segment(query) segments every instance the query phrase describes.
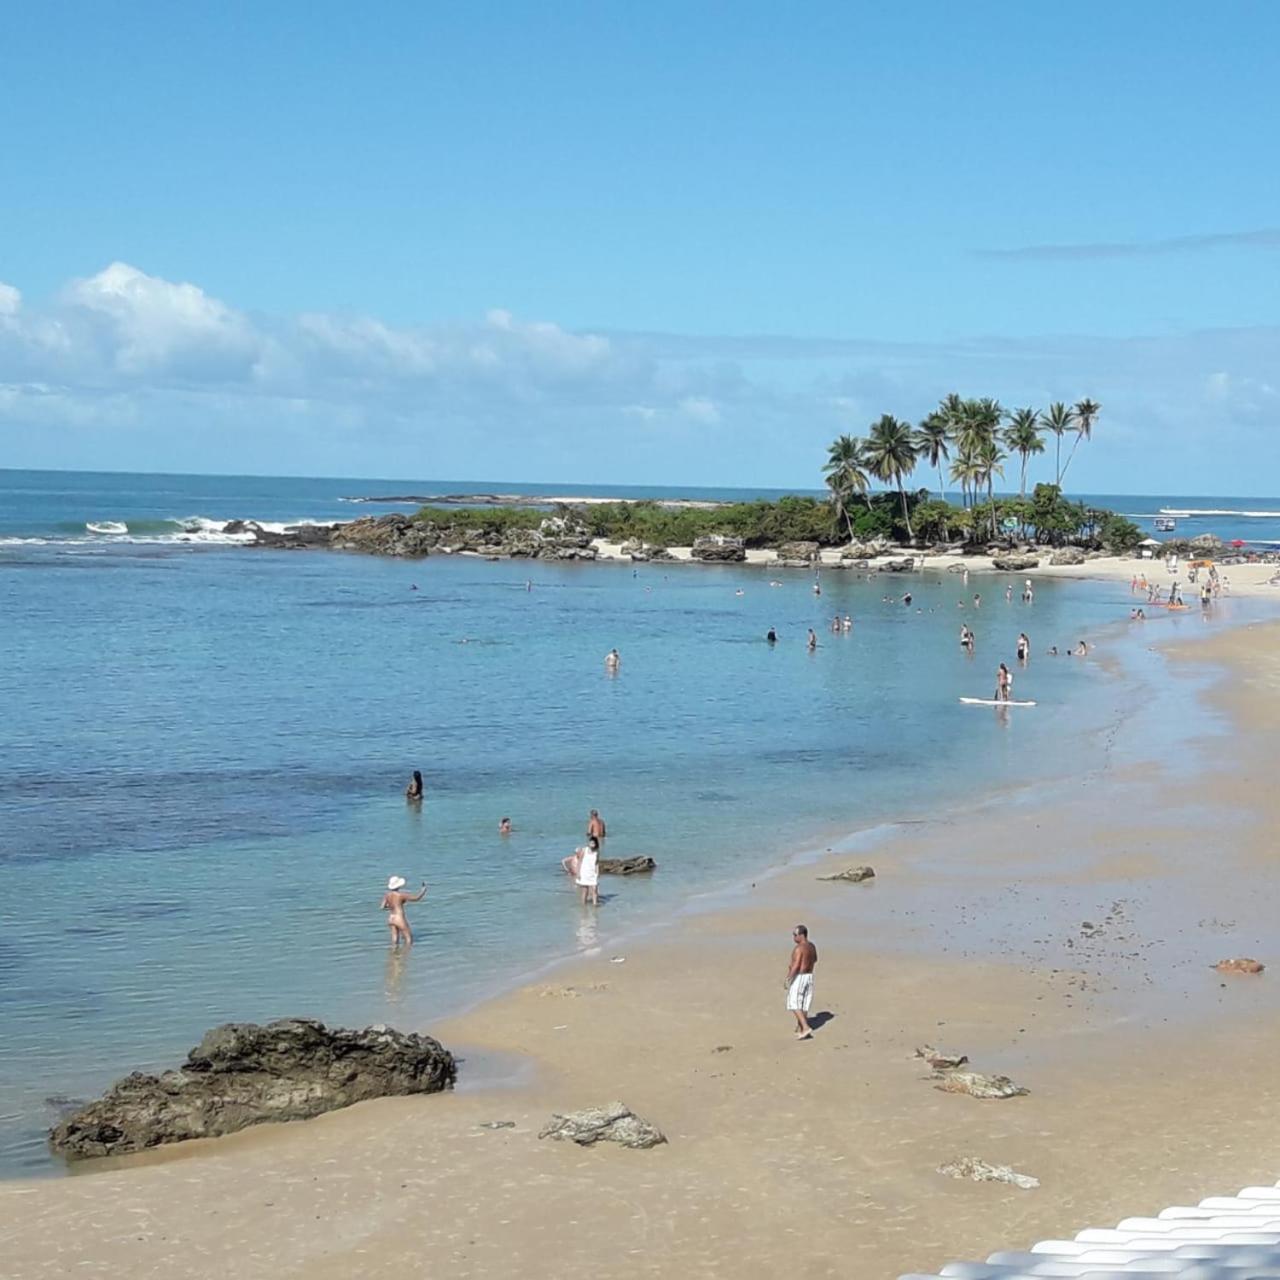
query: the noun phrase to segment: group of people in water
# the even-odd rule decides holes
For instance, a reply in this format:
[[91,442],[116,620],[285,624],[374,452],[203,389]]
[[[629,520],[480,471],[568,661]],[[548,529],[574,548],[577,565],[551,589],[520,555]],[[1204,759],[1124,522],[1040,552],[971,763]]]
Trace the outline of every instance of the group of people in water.
[[[573,880],[579,891],[582,905],[599,906],[599,861],[602,844],[607,835],[606,823],[594,807],[589,813],[584,844],[560,861],[562,868]],[[406,892],[407,881],[403,876],[393,875],[388,880],[379,908],[387,913],[391,947],[396,948],[413,945],[413,933],[406,914],[406,904],[420,902],[427,893],[427,881],[422,881],[418,892],[413,894]],[[406,801],[412,804],[420,804],[424,796],[424,786],[421,772],[415,769],[405,790]],[[502,816],[499,822],[498,834],[505,837],[512,834],[513,826],[509,816]]]

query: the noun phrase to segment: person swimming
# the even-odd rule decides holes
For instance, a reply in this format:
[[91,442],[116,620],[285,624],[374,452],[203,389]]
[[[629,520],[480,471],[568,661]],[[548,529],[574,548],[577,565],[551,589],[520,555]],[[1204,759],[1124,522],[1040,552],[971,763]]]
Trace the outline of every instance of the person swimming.
[[512,829],[511,819],[505,816],[500,819],[499,828],[499,834],[503,836],[511,835]]
[[422,775],[419,770],[414,770],[410,781],[404,790],[407,801],[422,801],[424,793],[424,787]]
[[382,898],[381,909],[389,912],[388,921],[391,937],[391,945],[396,948],[403,942],[411,946],[413,942],[413,935],[405,913],[405,905],[410,902],[422,901],[427,889],[426,881],[422,881],[420,890],[415,896],[402,892],[407,882],[402,876],[393,876],[388,879],[387,889]]
[[606,656],[605,661],[605,665],[606,671],[613,673],[617,672],[620,667],[620,656],[617,648],[612,648]]
[[776,644],[777,640],[776,628],[770,627],[766,634],[766,641],[771,645]]

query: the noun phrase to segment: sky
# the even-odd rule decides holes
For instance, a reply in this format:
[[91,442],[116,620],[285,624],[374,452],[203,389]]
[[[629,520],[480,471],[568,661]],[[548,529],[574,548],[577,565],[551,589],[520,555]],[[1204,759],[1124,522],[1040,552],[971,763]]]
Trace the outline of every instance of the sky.
[[0,71],[0,466],[614,483],[815,487],[828,441],[889,413],[916,421],[949,391],[1035,407],[1089,396],[1103,405],[1093,436],[1073,461],[1070,487],[1082,492],[1276,494],[1280,481],[1280,177],[1273,142],[1280,113],[1280,7],[1269,0],[1018,3],[612,3],[168,3],[50,2],[6,7]]

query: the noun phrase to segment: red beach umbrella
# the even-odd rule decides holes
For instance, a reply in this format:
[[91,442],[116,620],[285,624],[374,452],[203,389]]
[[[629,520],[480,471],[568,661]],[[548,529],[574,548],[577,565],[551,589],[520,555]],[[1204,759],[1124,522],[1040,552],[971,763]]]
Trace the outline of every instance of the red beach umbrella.
[[1239,539],[1235,539],[1230,542],[1231,547],[1240,548],[1246,546],[1246,541]]

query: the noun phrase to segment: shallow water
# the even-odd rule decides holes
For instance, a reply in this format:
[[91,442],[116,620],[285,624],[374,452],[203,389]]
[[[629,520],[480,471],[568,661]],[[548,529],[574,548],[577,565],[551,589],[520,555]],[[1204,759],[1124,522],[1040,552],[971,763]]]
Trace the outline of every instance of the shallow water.
[[[443,557],[412,563],[318,552],[278,553],[192,543],[21,546],[0,554],[0,608],[6,621],[0,735],[0,1171],[49,1171],[42,1133],[57,1113],[49,1097],[87,1097],[127,1070],[171,1064],[214,1022],[304,1014],[344,1023],[424,1024],[566,953],[610,943],[705,892],[845,831],[960,804],[973,788],[1012,786],[1080,767],[1113,713],[1099,663],[1043,658],[1045,647],[1099,634],[1119,654],[1130,601],[1125,585],[1044,581],[1031,608],[1005,602],[993,579],[913,576],[914,606],[901,605],[902,580],[824,573],[820,599],[809,575],[736,568],[532,564]],[[610,822],[608,855],[653,854],[661,866],[653,878],[605,881],[599,913],[580,908],[557,863],[578,842],[591,805]],[[427,901],[411,910],[419,941],[411,954],[389,954],[378,900],[389,873],[430,882]],[[1041,703],[1027,712],[960,707],[959,695],[987,695],[1023,627],[1036,654],[1014,690]],[[409,807],[400,793],[413,767],[426,775],[426,804]],[[1187,615],[1149,622],[1147,637],[1200,625]],[[961,619],[976,629],[979,654],[969,659],[956,644]],[[617,678],[604,673],[603,655],[616,644],[624,662]],[[856,619],[851,635],[826,629],[835,611]],[[122,505],[104,501],[85,517],[119,518]],[[804,648],[809,625],[820,635],[816,654]],[[501,815],[516,825],[508,839],[496,834]]]

